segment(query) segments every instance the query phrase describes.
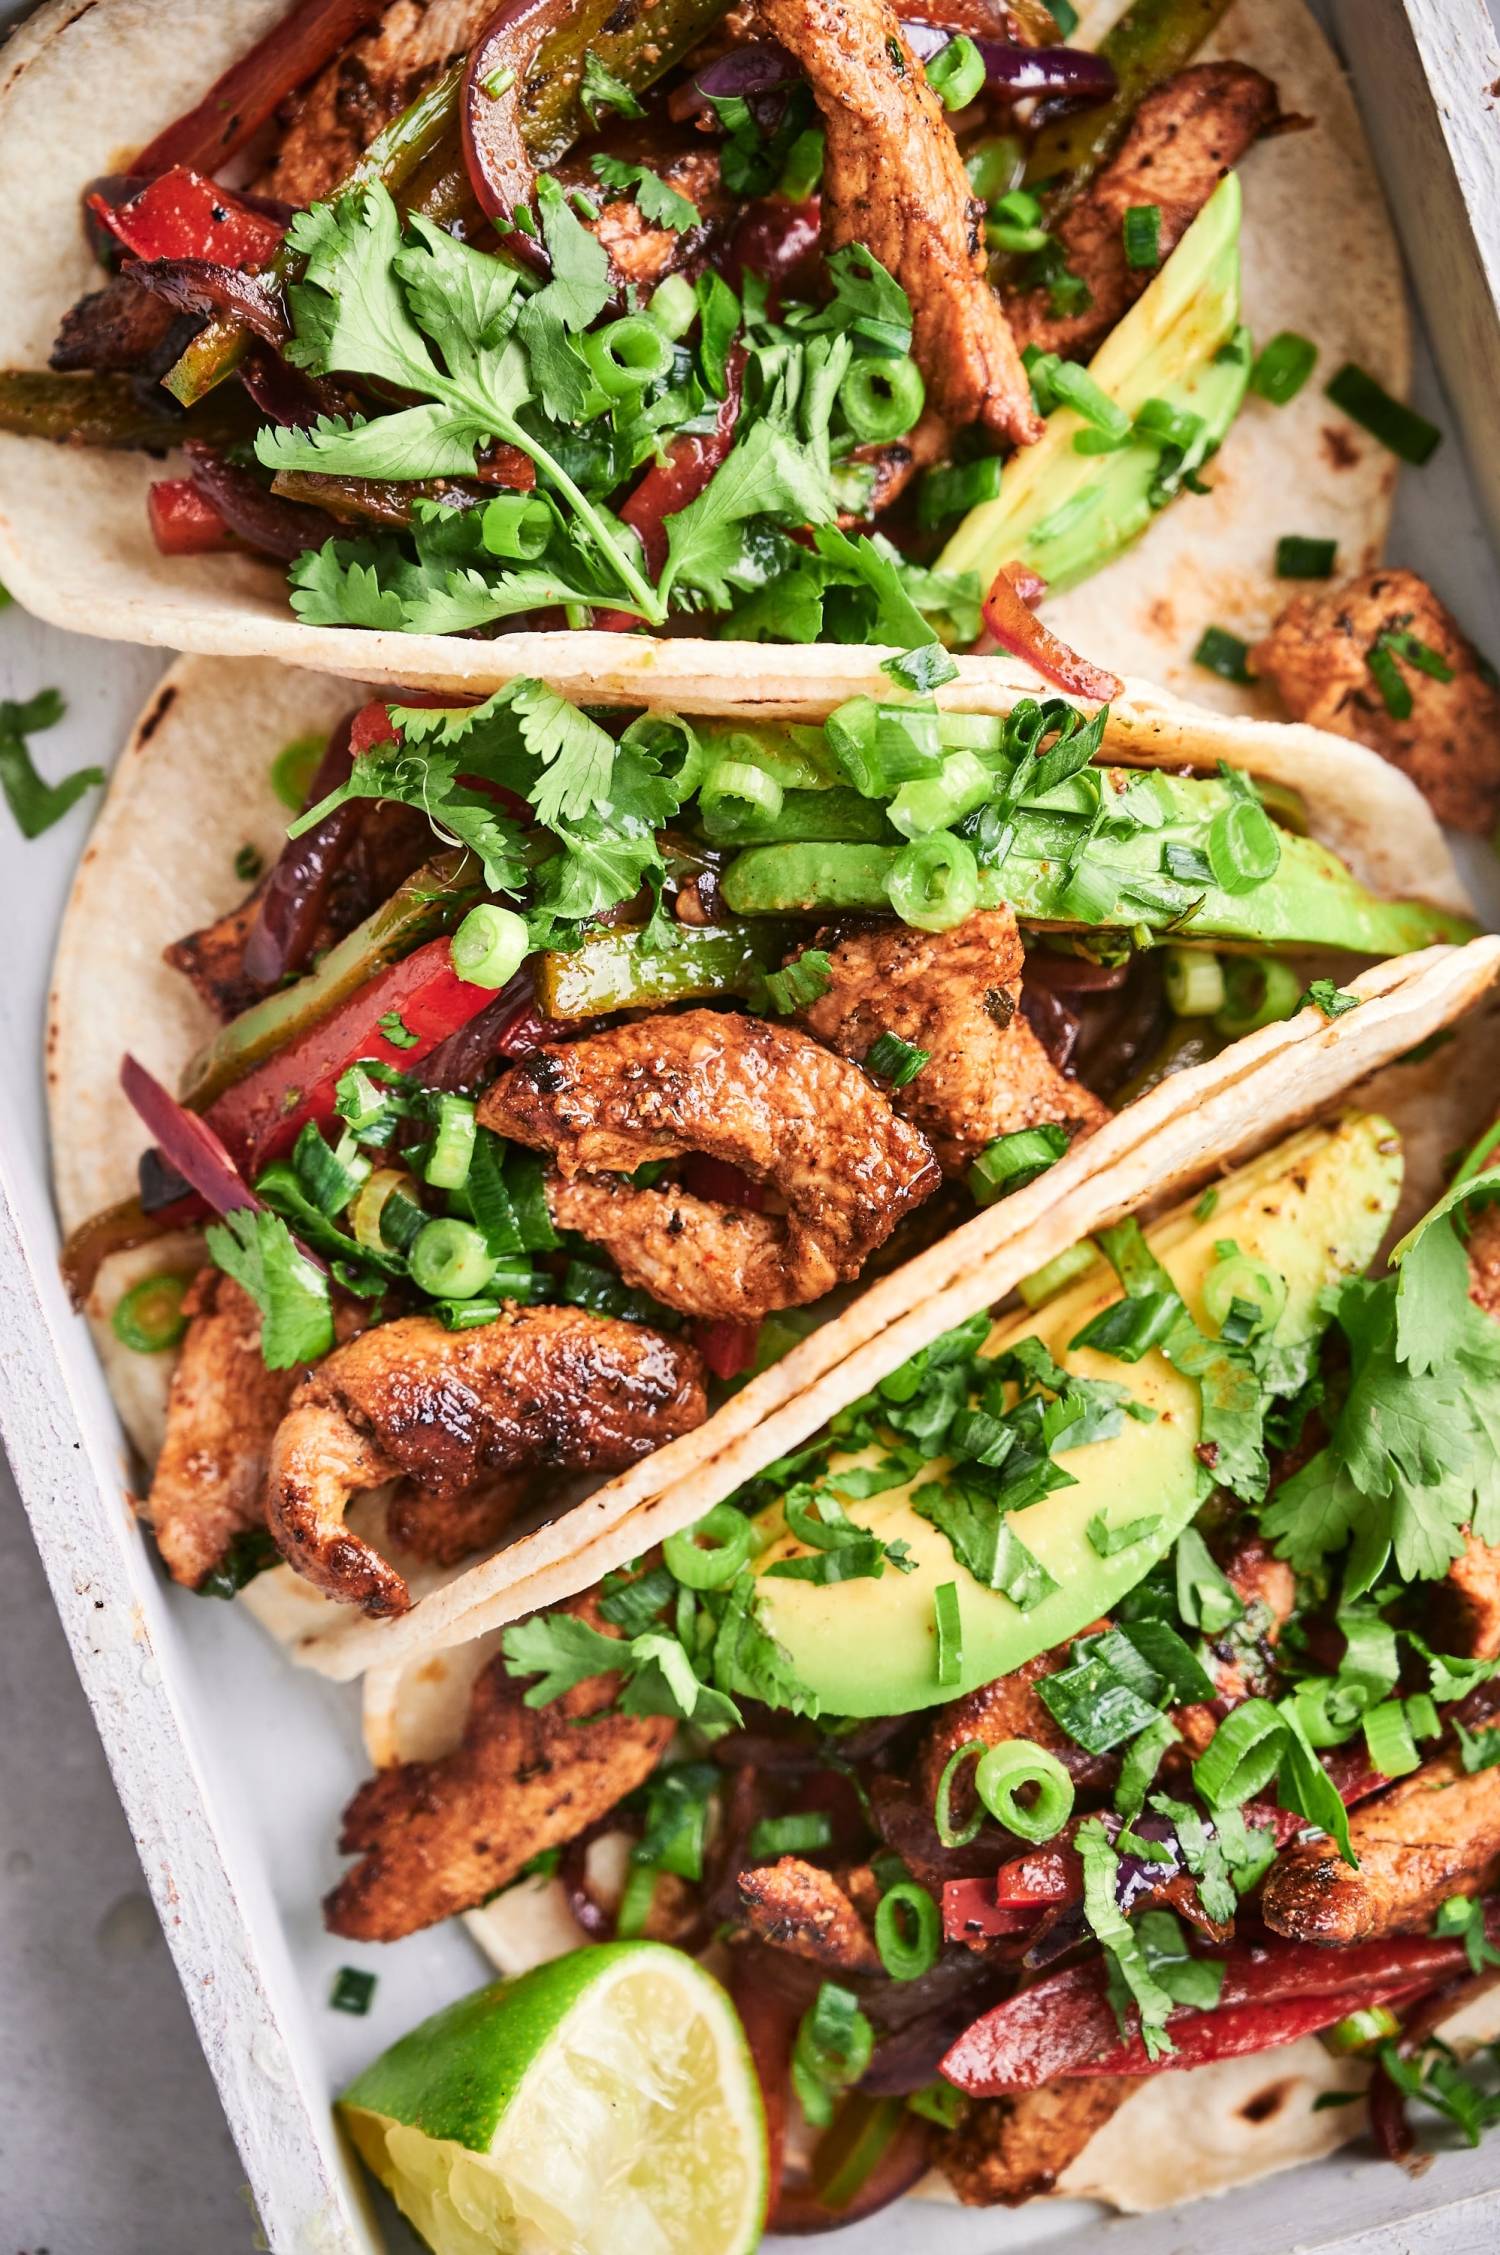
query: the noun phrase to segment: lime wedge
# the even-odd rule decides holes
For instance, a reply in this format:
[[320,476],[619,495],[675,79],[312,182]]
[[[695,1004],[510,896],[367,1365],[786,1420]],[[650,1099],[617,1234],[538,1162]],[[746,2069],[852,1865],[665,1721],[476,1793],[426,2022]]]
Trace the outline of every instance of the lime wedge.
[[688,1956],[644,1940],[585,1948],[457,2002],[398,2041],[345,2091],[338,2110],[361,2156],[437,2255],[541,2255],[749,2255],[762,2231],[767,2200],[765,2127],[756,2076],[737,2017],[724,1990]]

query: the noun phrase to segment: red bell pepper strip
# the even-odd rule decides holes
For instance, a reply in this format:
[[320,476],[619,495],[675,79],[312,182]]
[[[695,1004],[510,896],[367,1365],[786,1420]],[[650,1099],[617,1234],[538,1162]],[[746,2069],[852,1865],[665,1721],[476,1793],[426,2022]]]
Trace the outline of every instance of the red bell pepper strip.
[[1033,1849],[1001,1865],[991,1888],[992,1900],[1001,1907],[1034,1911],[1057,1907],[1083,1898],[1083,1866],[1077,1851],[1065,1846]]
[[722,1380],[729,1380],[752,1367],[758,1347],[760,1326],[758,1322],[746,1322],[727,1318],[695,1322],[691,1328],[693,1341],[711,1371]]
[[[1065,2075],[1106,2071],[1097,2064],[1125,2051],[1107,1995],[1101,1958],[1045,1977],[980,2017],[957,2041],[942,2062],[943,2076],[975,2096],[1036,2087]],[[1329,2008],[1328,2025],[1359,2003],[1374,2002],[1396,1990],[1416,1992],[1457,1972],[1467,1963],[1462,1944],[1418,1935],[1330,1949],[1288,1942],[1249,1945],[1223,1952],[1224,1971],[1218,2014],[1238,2005],[1281,2006],[1313,1997]],[[1181,2016],[1174,2013],[1170,2025],[1174,2043]]]
[[147,507],[150,529],[158,551],[167,556],[182,556],[229,551],[239,544],[224,518],[190,477],[155,480],[148,489]]
[[211,170],[239,149],[291,93],[331,61],[359,30],[383,15],[389,0],[294,0],[289,12],[221,75],[193,108],[179,116],[142,150],[130,170],[145,179],[184,165]]
[[252,1174],[291,1147],[304,1124],[331,1124],[338,1080],[353,1064],[370,1059],[408,1071],[494,1000],[494,990],[462,981],[452,967],[449,938],[440,935],[389,966],[344,1004],[225,1092],[214,1103],[205,1117],[227,1147]]
[[236,268],[254,268],[266,264],[282,240],[283,226],[197,172],[182,166],[157,178],[123,204],[113,205],[100,193],[91,193],[87,204],[102,227],[131,254],[147,261],[196,259]]
[[1045,1913],[1045,1906],[1023,1907],[997,1904],[994,1883],[984,1877],[945,1881],[942,1894],[943,1932],[947,1941],[968,1944],[1027,1932]]
[[1204,2065],[1217,2060],[1273,2049],[1333,2025],[1353,2009],[1404,2003],[1421,1993],[1424,1984],[1405,1983],[1327,1996],[1305,1996],[1271,2004],[1244,2003],[1174,2016],[1169,2027],[1174,2050],[1152,2061],[1138,2036],[1071,2070],[1074,2079],[1103,2074],[1141,2076]]
[[1122,693],[1123,685],[1114,674],[1089,662],[1058,637],[1029,609],[1007,567],[1001,567],[983,604],[985,624],[1003,650],[1021,659],[1066,693],[1106,703]]

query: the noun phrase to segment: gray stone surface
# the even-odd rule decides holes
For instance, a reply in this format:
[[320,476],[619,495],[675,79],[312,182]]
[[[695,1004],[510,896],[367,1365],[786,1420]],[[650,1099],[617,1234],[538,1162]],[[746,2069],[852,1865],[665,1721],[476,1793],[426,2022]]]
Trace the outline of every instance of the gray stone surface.
[[9,1472],[0,1466],[0,2255],[247,2255],[258,2243],[239,2164],[205,2066]]

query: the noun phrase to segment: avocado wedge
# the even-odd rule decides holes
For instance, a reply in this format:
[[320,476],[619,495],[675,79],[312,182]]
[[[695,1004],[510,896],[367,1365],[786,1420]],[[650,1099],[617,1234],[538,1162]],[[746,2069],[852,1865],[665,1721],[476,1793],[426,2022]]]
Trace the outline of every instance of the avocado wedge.
[[[1101,1261],[1039,1310],[1007,1314],[994,1325],[985,1351],[1001,1354],[1025,1337],[1036,1338],[1074,1376],[1120,1382],[1155,1416],[1149,1423],[1127,1416],[1117,1434],[1057,1456],[1076,1481],[1013,1515],[1016,1533],[1055,1586],[1026,1609],[974,1578],[959,1561],[946,1535],[912,1507],[913,1491],[949,1469],[940,1459],[903,1486],[844,1506],[855,1523],[908,1546],[915,1570],[828,1584],[767,1575],[770,1566],[804,1552],[774,1503],[759,1518],[766,1546],[757,1560],[759,1618],[828,1715],[896,1715],[949,1700],[1074,1637],[1118,1603],[1193,1519],[1213,1483],[1197,1452],[1203,1429],[1200,1388],[1153,1350],[1132,1364],[1068,1343],[1121,1292],[1112,1272]],[[1283,1351],[1315,1339],[1327,1320],[1320,1303],[1326,1287],[1369,1266],[1394,1211],[1402,1174],[1401,1142],[1387,1121],[1364,1113],[1329,1129],[1306,1130],[1225,1179],[1209,1217],[1184,1204],[1151,1228],[1146,1237],[1201,1328],[1211,1333],[1202,1294],[1220,1242],[1227,1239],[1285,1279],[1287,1297],[1271,1339]],[[957,1681],[938,1682],[934,1596],[943,1584],[956,1585],[963,1648]],[[1100,1557],[1086,1531],[1100,1516],[1110,1529],[1154,1521],[1140,1539]],[[836,1470],[875,1461],[878,1450],[834,1460]]]
[[[1118,323],[1089,365],[1089,374],[1104,393],[1134,421],[1149,400],[1201,417],[1209,450],[1221,443],[1242,403],[1248,380],[1250,352],[1237,333],[1240,316],[1240,184],[1233,172],[1223,180],[1148,288]],[[1060,407],[1050,416],[1042,440],[1005,470],[1000,496],[969,511],[937,558],[940,572],[976,571],[986,586],[1005,564],[1020,563],[1044,576],[1051,592],[1060,592],[1100,569],[1141,533],[1163,502],[1153,496],[1161,465],[1161,449],[1146,438],[1133,438],[1112,454],[1079,454],[1073,443],[1089,426],[1072,408]]]

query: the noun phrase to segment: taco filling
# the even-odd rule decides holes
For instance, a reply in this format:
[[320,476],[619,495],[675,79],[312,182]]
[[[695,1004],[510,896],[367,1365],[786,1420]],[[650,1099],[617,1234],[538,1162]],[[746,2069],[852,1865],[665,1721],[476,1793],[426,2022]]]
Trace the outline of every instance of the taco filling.
[[[150,531],[166,555],[245,549],[288,567],[292,607],[305,624],[488,636],[514,625],[709,630],[751,640],[973,644],[984,630],[1078,691],[1090,686],[1038,632],[1029,605],[1104,564],[1180,492],[1194,492],[1245,396],[1253,356],[1239,309],[1239,163],[1259,137],[1288,125],[1268,76],[1236,60],[1193,61],[1224,4],[1137,2],[1094,50],[1066,45],[1042,0],[941,0],[901,17],[888,0],[727,10],[720,0],[490,6],[478,0],[297,7],[123,170],[87,184],[84,217],[105,277],[61,321],[48,371],[0,376],[0,427],[118,448],[186,446],[187,468],[150,486]],[[1001,487],[1034,452],[1023,501],[1000,500]]]
[[465,709],[370,705],[276,761],[275,780],[303,805],[279,857],[238,904],[167,948],[167,962],[222,1022],[169,1089],[127,1057],[121,1083],[149,1133],[136,1198],[76,1230],[65,1263],[80,1301],[109,1255],[207,1224],[202,1271],[141,1276],[110,1317],[117,1343],[150,1351],[181,1342],[148,1512],[170,1572],[187,1585],[222,1592],[279,1556],[326,1595],[383,1617],[409,1609],[412,1577],[492,1549],[520,1512],[565,1513],[585,1478],[614,1474],[702,1424],[715,1404],[845,1305],[850,1288],[1035,1179],[1154,1082],[1311,1003],[1331,1023],[1355,1006],[1340,973],[1468,931],[1449,911],[1374,893],[1312,835],[1300,800],[1225,765],[1210,775],[1105,764],[1107,715],[1024,698],[1006,718],[946,714],[917,692],[849,702],[819,727],[716,728],[651,714],[609,728],[533,680]]
[[[408,1755],[400,1733],[346,1812],[341,1847],[357,1859],[325,1906],[334,1933],[388,1942],[462,1909],[505,1973],[610,1938],[648,1937],[706,1957],[727,1982],[747,2030],[769,2126],[772,2230],[826,2229],[874,2212],[936,2168],[964,2202],[1016,2204],[1055,2188],[1109,2191],[1113,2162],[1082,2157],[1152,2077],[1267,2053],[1256,2172],[1279,2161],[1276,2110],[1368,2104],[1377,2147],[1398,2160],[1411,2151],[1410,2105],[1434,2111],[1473,2142],[1500,2110],[1489,2069],[1435,2036],[1500,1968],[1500,1608],[1493,1128],[1387,1265],[1376,1260],[1403,1182],[1402,1139],[1383,1116],[1359,1111],[1297,1133],[1169,1212],[1123,1219],[1023,1286],[1022,1302],[941,1335],[754,1484],[562,1607],[513,1623],[477,1650],[441,1745]],[[1237,2164],[1208,2084],[1199,2091],[1207,2190]],[[1180,2092],[1174,2149],[1190,2179],[1200,2158],[1196,2094]],[[401,2197],[407,2161],[375,2163]]]

